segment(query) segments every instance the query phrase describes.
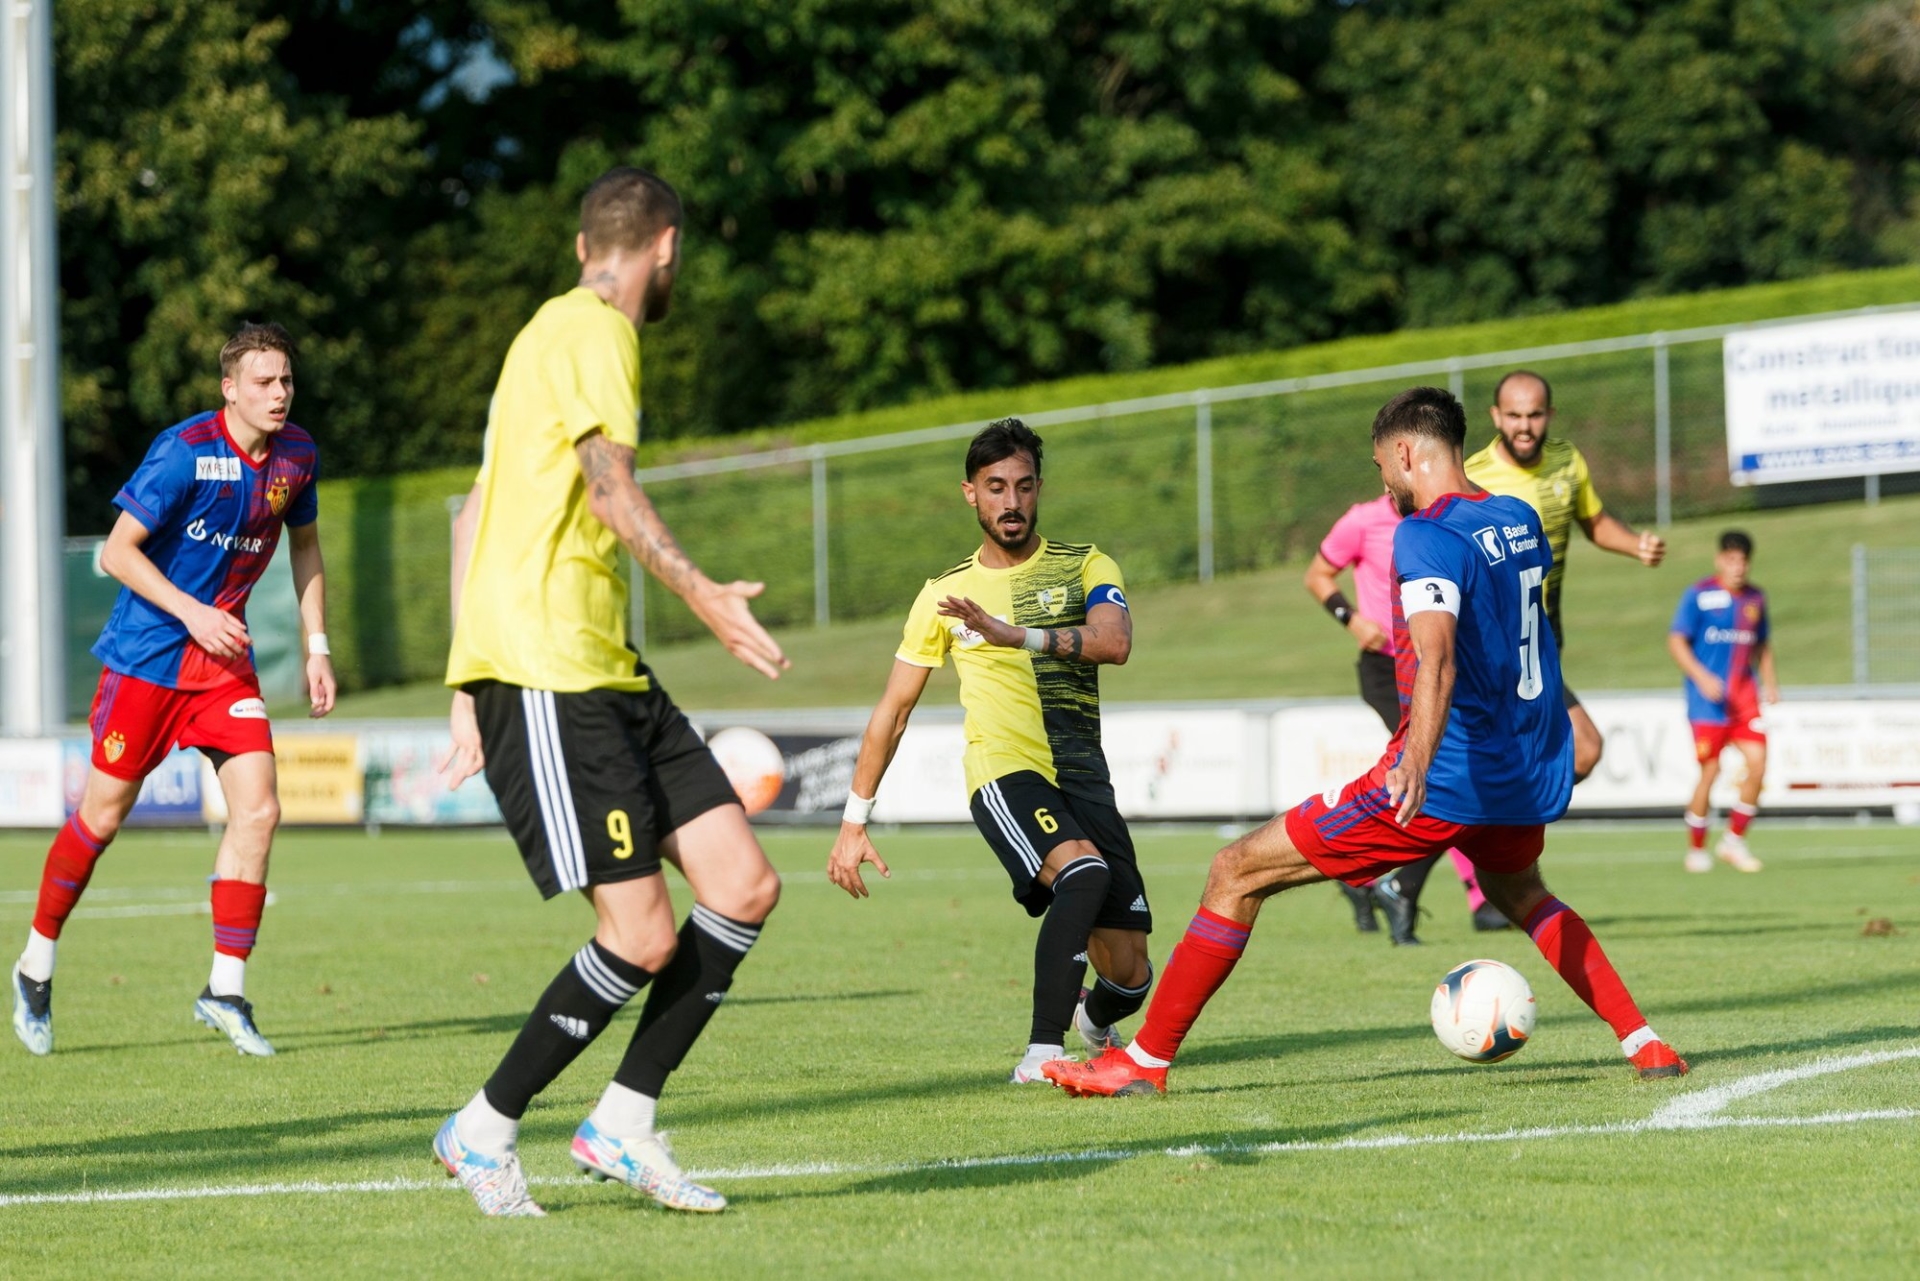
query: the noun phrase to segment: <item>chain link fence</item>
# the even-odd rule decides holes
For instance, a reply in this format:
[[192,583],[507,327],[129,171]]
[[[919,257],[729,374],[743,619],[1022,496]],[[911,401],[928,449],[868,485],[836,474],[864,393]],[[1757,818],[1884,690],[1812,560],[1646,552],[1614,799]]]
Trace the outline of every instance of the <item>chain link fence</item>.
[[1852,550],[1853,620],[1853,668],[1855,685],[1920,685],[1920,548],[1872,548],[1856,544]]
[[[1550,380],[1557,412],[1553,431],[1582,448],[1606,508],[1635,524],[1663,526],[1675,519],[1753,508],[1756,494],[1729,483],[1720,338],[1744,327],[1730,325],[1430,361],[1021,415],[1046,438],[1042,529],[1066,539],[1097,542],[1121,562],[1132,586],[1201,580],[1301,558],[1348,505],[1379,492],[1365,440],[1374,414],[1387,393],[1418,382],[1449,386],[1469,406],[1470,449],[1493,436],[1485,409],[1502,374],[1525,366]],[[716,576],[763,579],[768,587],[755,612],[782,627],[901,614],[924,580],[962,558],[978,536],[959,492],[965,441],[984,423],[974,422],[865,439],[687,462],[644,470],[639,479],[691,555]],[[642,575],[635,578],[633,633],[654,642],[694,638],[702,629],[676,598]]]

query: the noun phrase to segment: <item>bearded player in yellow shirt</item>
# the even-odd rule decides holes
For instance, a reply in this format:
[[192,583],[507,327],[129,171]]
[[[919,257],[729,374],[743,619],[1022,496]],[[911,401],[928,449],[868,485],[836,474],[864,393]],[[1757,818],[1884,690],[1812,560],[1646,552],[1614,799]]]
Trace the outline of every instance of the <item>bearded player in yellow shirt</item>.
[[[571,1157],[590,1177],[619,1180],[672,1209],[715,1212],[726,1198],[686,1177],[653,1127],[657,1097],[715,1011],[779,897],[780,885],[716,759],[628,642],[620,547],[680,597],[736,657],[771,678],[788,664],[748,607],[761,583],[714,583],[683,552],[633,477],[640,413],[640,326],[666,317],[678,262],[682,204],[671,186],[643,169],[616,168],[595,181],[584,197],[575,251],[583,266],[578,287],[545,303],[511,344],[495,390],[480,473],[455,526],[453,568],[455,626],[446,681],[452,687],[450,785],[483,769],[535,885],[548,899],[575,890],[592,903],[598,928],[552,980],[486,1085],[438,1130],[432,1151],[489,1216],[539,1217],[516,1153],[520,1119],[531,1102],[651,983],[643,1011],[612,1081],[572,1139]],[[695,900],[678,931],[661,864],[676,864]]]
[[[1667,550],[1663,538],[1651,532],[1637,532],[1606,510],[1594,488],[1586,460],[1570,442],[1549,437],[1554,412],[1548,380],[1536,373],[1519,369],[1505,374],[1496,386],[1490,413],[1497,434],[1491,443],[1465,460],[1466,476],[1488,491],[1525,500],[1539,512],[1554,560],[1544,586],[1544,604],[1556,642],[1565,653],[1560,597],[1572,527],[1576,524],[1597,548],[1638,559],[1649,568],[1659,566]],[[1603,737],[1570,688],[1563,686],[1563,695],[1573,725],[1575,782],[1585,779],[1597,765],[1603,752]]]
[[[874,796],[932,670],[953,657],[965,714],[965,773],[975,823],[1010,875],[1016,901],[1042,922],[1036,944],[1032,1018],[1028,1047],[1009,1079],[1015,1084],[1044,1084],[1043,1064],[1064,1057],[1064,1035],[1071,1021],[1091,1050],[1120,1045],[1114,1025],[1142,1007],[1153,977],[1146,942],[1151,916],[1127,825],[1117,809],[1100,738],[1098,664],[1123,664],[1130,655],[1132,628],[1119,567],[1093,546],[1052,542],[1037,533],[1043,442],[1019,420],[1009,417],[980,430],[969,447],[962,490],[984,533],[977,552],[927,582],[912,607],[885,691],[865,730],[840,831],[829,858],[828,877],[856,898],[867,896],[861,864],[890,874],[866,833]],[[1085,955],[1099,977],[1076,1009]]]

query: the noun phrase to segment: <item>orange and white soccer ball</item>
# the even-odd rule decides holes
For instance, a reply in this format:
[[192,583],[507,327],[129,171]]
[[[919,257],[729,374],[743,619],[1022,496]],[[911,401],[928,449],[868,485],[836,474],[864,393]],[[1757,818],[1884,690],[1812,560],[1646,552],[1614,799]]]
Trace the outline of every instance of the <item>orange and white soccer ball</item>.
[[1468,1062],[1479,1064],[1497,1063],[1519,1052],[1533,1032],[1536,1016],[1536,1000],[1526,979],[1515,969],[1497,960],[1473,959],[1450,970],[1434,991],[1430,1011],[1433,1029],[1444,1048]]
[[784,756],[768,735],[752,728],[735,727],[722,730],[708,739],[708,745],[739,797],[748,815],[760,813],[772,805],[779,795],[786,777]]

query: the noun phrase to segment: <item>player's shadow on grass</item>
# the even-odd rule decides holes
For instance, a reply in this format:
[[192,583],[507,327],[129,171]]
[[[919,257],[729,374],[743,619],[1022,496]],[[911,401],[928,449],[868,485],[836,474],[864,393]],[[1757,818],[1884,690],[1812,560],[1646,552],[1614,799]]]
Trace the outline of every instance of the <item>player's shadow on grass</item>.
[[1763,1040],[1741,1045],[1686,1052],[1690,1065],[1696,1068],[1705,1064],[1753,1057],[1863,1046],[1899,1048],[1920,1042],[1920,1027],[1908,1024],[1829,1032],[1795,1041]]
[[[737,1202],[775,1202],[843,1197],[850,1194],[916,1194],[1037,1185],[1073,1180],[1128,1161],[1158,1157],[1189,1164],[1201,1161],[1213,1166],[1254,1164],[1276,1154],[1259,1150],[1265,1145],[1321,1144],[1372,1131],[1383,1131],[1453,1119],[1466,1113],[1466,1109],[1423,1109],[1351,1122],[1180,1135],[1102,1145],[1098,1148],[993,1157],[873,1175],[836,1188],[790,1193],[754,1190],[728,1194]],[[1155,1108],[1157,1100],[1089,1100],[1085,1105],[1114,1108],[1117,1119],[1124,1109]]]
[[[344,1163],[417,1161],[423,1172],[428,1163],[431,1132],[446,1116],[446,1108],[437,1106],[302,1117],[175,1130],[133,1131],[86,1140],[53,1142],[0,1149],[0,1161],[48,1160],[55,1164],[43,1175],[9,1175],[6,1189],[11,1193],[72,1191],[76,1178],[75,1162],[128,1159],[123,1174],[128,1185],[148,1186],[157,1181],[220,1181],[258,1175],[263,1168],[272,1169],[276,1180],[303,1177],[302,1167],[318,1165],[337,1171]],[[82,1165],[90,1175],[89,1187],[112,1188],[121,1168]],[[337,1133],[363,1126],[379,1127],[366,1134]],[[406,1122],[397,1132],[384,1123]]]
[[1878,995],[1897,990],[1920,990],[1920,970],[1788,989],[1755,990],[1742,993],[1717,987],[1700,996],[1673,1001],[1661,1001],[1657,1007],[1657,1014],[1676,1013],[1716,1013],[1734,1010],[1780,1007],[1859,996]]
[[1181,1059],[1183,1067],[1279,1058],[1290,1055],[1376,1044],[1397,1043],[1431,1038],[1431,1031],[1423,1024],[1410,1022],[1406,1024],[1367,1028],[1315,1029],[1290,1032],[1285,1031],[1221,1041],[1207,1040],[1184,1050]]
[[884,1000],[923,996],[925,989],[885,989],[853,992],[757,996],[728,996],[725,1005],[727,1009],[758,1006]]

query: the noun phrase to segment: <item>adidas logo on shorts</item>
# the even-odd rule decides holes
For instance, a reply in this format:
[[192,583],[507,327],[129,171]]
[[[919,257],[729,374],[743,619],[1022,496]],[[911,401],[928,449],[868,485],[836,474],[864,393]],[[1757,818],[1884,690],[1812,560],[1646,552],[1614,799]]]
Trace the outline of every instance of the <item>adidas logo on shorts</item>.
[[727,993],[723,990],[710,992],[705,996],[707,1001],[716,1005],[721,1003],[725,1000]]
[[1148,910],[1148,905],[1143,895],[1137,895],[1135,899],[1132,903],[1129,910],[1136,912],[1144,912]]
[[550,1017],[551,1022],[567,1035],[578,1040],[587,1040],[589,1036],[589,1027],[583,1019],[553,1013]]

